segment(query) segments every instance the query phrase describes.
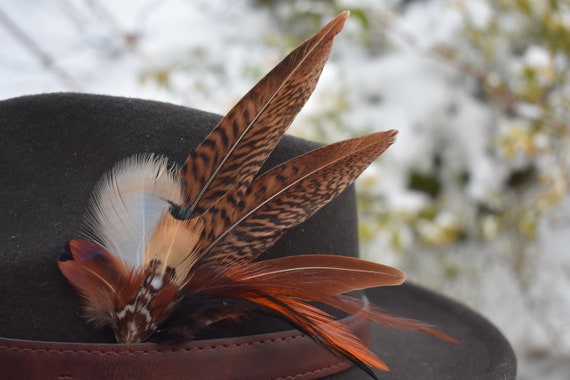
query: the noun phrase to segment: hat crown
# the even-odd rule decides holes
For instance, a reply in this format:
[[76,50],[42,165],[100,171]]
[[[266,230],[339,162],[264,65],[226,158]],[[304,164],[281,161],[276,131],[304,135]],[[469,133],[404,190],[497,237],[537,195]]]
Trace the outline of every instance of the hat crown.
[[[197,146],[221,118],[216,115],[164,103],[113,97],[62,93],[22,97],[0,102],[0,113],[5,141],[0,162],[1,172],[2,227],[0,231],[3,244],[1,257],[3,270],[0,286],[5,296],[1,298],[1,309],[9,312],[0,314],[0,336],[23,339],[96,342],[113,340],[112,334],[92,328],[81,318],[79,300],[57,269],[56,259],[68,240],[75,238],[93,189],[100,177],[122,159],[139,153],[157,153],[182,164],[191,149]],[[354,191],[350,188],[303,224],[291,230],[262,256],[268,258],[311,253],[327,253],[358,257],[357,221]],[[267,161],[262,171],[315,148],[318,144],[286,135]]]

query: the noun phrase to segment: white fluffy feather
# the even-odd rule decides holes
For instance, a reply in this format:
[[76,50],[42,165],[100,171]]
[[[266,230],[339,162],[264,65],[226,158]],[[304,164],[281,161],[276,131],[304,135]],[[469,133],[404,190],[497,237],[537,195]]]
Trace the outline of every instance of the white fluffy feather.
[[97,242],[119,257],[130,266],[139,267],[143,264],[145,249],[161,216],[168,210],[172,203],[180,205],[183,200],[183,190],[177,175],[177,168],[168,162],[168,158],[149,154],[130,157],[116,164],[97,184],[86,214],[83,232],[85,236]]

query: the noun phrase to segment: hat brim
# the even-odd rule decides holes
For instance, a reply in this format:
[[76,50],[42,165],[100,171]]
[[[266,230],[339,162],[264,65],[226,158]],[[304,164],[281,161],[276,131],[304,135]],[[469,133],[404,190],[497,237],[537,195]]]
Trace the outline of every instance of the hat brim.
[[[481,379],[516,379],[516,359],[511,346],[498,329],[482,316],[457,302],[411,283],[396,287],[367,289],[365,293],[370,302],[380,306],[391,313],[420,320],[437,326],[461,343],[451,344],[424,334],[391,329],[373,324],[371,330],[370,348],[390,366],[390,372],[375,371],[379,379]],[[367,379],[366,375],[353,368],[330,377],[330,379]]]
[[[112,97],[72,94],[50,94],[9,100],[0,103],[0,118],[3,124],[4,147],[0,152],[0,197],[2,216],[0,223],[0,236],[3,246],[0,256],[0,285],[3,295],[0,300],[0,337],[34,340],[95,343],[108,341],[110,334],[95,329],[82,319],[78,297],[58,271],[55,262],[59,251],[67,240],[74,238],[92,189],[98,178],[116,162],[133,154],[150,152],[163,154],[180,163],[187,154],[219,120],[219,116],[163,103]],[[444,342],[430,336],[372,326],[370,347],[392,368],[390,372],[377,371],[378,378],[417,379],[507,379],[516,377],[516,361],[510,345],[497,329],[482,317],[458,303],[413,285],[371,289],[365,291],[370,301],[389,312],[433,324],[461,342],[457,345]],[[356,254],[358,250],[353,190],[342,195],[301,227],[294,230],[267,253],[266,257],[292,253]],[[287,150],[278,148],[270,160],[270,165],[303,153],[318,145],[287,136],[284,140]],[[351,368],[330,378],[335,379],[367,379],[367,375],[359,369]]]

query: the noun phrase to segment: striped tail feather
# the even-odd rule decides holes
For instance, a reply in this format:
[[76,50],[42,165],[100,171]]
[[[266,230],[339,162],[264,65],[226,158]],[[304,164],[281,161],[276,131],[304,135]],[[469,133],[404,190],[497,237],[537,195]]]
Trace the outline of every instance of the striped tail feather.
[[204,214],[206,230],[200,243],[200,264],[205,265],[222,263],[228,266],[251,262],[271,246],[289,229],[305,221],[352,184],[365,169],[394,142],[397,133],[394,129],[342,141],[322,147],[290,160],[266,172],[254,180],[243,196],[236,193],[239,189],[235,188],[224,196]]
[[180,176],[185,188],[185,198],[186,213],[191,216],[201,214],[210,207],[229,190],[236,186],[241,191],[247,188],[269,155],[313,92],[332,47],[334,36],[341,31],[350,12],[343,12],[294,50],[257,84],[235,105],[197,148],[190,155],[180,170]]

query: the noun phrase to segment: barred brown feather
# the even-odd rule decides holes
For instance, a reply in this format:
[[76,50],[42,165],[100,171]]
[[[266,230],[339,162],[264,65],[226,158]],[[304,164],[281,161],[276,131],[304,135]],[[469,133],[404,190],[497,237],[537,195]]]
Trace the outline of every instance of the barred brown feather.
[[[286,162],[270,170],[254,180],[241,199],[234,189],[228,193],[206,212],[204,217],[208,218],[205,237],[199,244],[205,248],[200,262],[204,264],[211,263],[229,265],[252,261],[277,241],[286,230],[300,224],[337,196],[359,176],[363,170],[393,143],[397,132],[393,130],[350,139],[323,147]],[[208,235],[208,228],[216,230]]]
[[312,93],[332,48],[333,37],[341,31],[349,13],[344,11],[312,37],[295,49],[236,104],[188,158],[180,171],[181,178],[185,186],[186,203],[191,214],[201,214],[230,189],[235,186],[242,191],[247,187]]

